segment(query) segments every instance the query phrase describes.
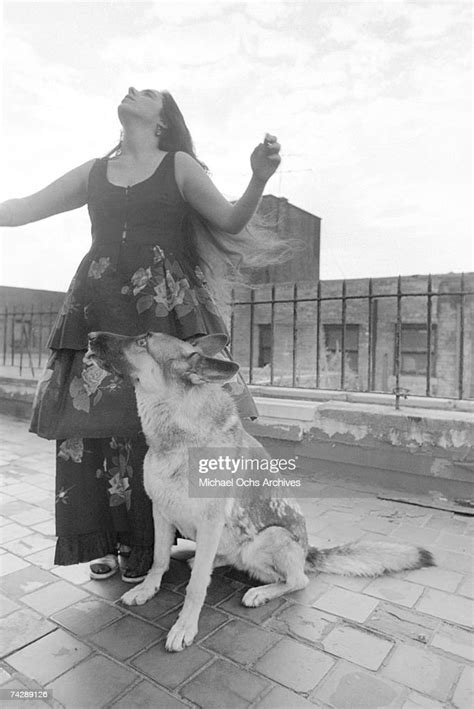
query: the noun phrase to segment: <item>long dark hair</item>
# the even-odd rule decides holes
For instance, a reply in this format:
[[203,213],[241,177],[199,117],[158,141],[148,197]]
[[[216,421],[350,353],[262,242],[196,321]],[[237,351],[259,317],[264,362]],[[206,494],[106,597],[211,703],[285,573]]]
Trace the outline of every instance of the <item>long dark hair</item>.
[[[238,234],[230,234],[211,225],[195,209],[191,208],[184,226],[186,239],[197,263],[204,275],[209,288],[224,316],[228,316],[231,290],[236,285],[247,285],[240,268],[256,269],[286,262],[299,250],[303,248],[303,242],[287,235],[283,238],[279,235],[280,229],[275,230],[274,215],[253,219],[251,230],[247,227]],[[209,174],[209,169],[196,155],[192,137],[177,103],[168,91],[162,91],[162,107],[161,118],[163,125],[162,132],[158,140],[158,148],[167,152],[181,151],[191,155]],[[121,152],[121,141],[104,157],[108,158]]]

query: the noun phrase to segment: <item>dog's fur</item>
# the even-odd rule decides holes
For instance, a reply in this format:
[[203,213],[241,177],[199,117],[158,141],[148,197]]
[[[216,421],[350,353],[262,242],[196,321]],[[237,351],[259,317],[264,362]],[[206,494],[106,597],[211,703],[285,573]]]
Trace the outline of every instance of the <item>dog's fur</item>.
[[317,571],[339,574],[370,576],[434,565],[430,552],[413,546],[396,543],[360,542],[323,550],[308,546],[305,522],[297,504],[274,493],[263,495],[258,487],[237,498],[191,498],[188,493],[188,447],[193,446],[231,448],[244,454],[246,449],[259,449],[262,458],[270,459],[263,447],[244,430],[232,398],[221,386],[239,371],[236,363],[215,357],[227,343],[227,335],[206,335],[186,342],[164,334],[150,333],[141,337],[127,337],[104,333],[90,333],[87,358],[120,375],[131,377],[135,388],[138,410],[149,448],[144,463],[144,486],[152,501],[155,531],[154,563],[145,580],[124,595],[121,600],[128,605],[143,604],[158,592],[163,574],[167,570],[176,528],[183,536],[196,540],[196,554],[183,608],[166,641],[167,650],[178,651],[191,644],[197,632],[199,615],[205,598],[213,567],[228,564],[246,572],[265,584],[248,590],[241,601],[245,606],[258,606],[274,598],[305,587],[309,581],[306,573]]

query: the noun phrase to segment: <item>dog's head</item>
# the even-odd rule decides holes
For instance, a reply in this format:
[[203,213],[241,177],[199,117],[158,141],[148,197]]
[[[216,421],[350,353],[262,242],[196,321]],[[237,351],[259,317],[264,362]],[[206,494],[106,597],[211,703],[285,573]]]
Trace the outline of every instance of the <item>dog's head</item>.
[[148,392],[162,393],[169,388],[198,386],[207,383],[217,383],[222,384],[230,380],[239,369],[238,364],[227,360],[213,357],[224,348],[228,341],[226,334],[215,334],[198,336],[186,341],[161,333],[149,333],[136,337],[123,336],[105,332],[91,332],[89,336],[89,348],[84,360],[95,362],[104,369],[122,377],[130,377],[135,386],[141,384]]

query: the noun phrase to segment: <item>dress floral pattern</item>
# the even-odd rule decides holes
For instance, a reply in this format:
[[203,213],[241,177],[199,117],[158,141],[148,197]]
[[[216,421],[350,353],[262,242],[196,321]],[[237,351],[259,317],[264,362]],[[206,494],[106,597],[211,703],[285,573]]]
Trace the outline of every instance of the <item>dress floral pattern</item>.
[[[30,430],[43,437],[57,440],[56,518],[58,538],[55,564],[78,563],[113,552],[118,538],[131,540],[134,545],[150,546],[154,538],[150,503],[143,489],[142,469],[146,446],[139,421],[132,384],[84,361],[88,332],[102,330],[119,334],[137,336],[149,331],[162,332],[184,339],[200,334],[228,333],[198,263],[189,220],[189,207],[180,194],[174,176],[174,153],[168,153],[150,178],[126,189],[110,183],[107,177],[107,159],[96,160],[91,170],[88,188],[88,209],[91,220],[92,246],[79,265],[49,339],[51,355],[36,392]],[[241,416],[257,417],[255,405],[241,376],[237,374],[225,387],[233,396]],[[225,359],[232,359],[227,349],[218,355]]]

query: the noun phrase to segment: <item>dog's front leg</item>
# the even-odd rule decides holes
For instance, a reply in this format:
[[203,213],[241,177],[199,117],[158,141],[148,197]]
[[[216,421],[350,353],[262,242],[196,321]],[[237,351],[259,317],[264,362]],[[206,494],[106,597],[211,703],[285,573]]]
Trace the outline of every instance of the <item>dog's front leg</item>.
[[160,588],[162,577],[169,566],[171,550],[175,535],[175,529],[161,514],[157,505],[153,503],[154,537],[154,557],[152,566],[143,582],[124,594],[121,598],[122,602],[127,605],[142,605],[152,598]]
[[198,620],[206,595],[207,588],[209,584],[216,554],[224,525],[224,519],[220,520],[211,520],[211,523],[207,522],[197,529],[196,542],[196,551],[191,576],[186,591],[185,602],[177,620],[169,632],[166,641],[166,650],[171,651],[180,651],[191,644],[198,631]]

